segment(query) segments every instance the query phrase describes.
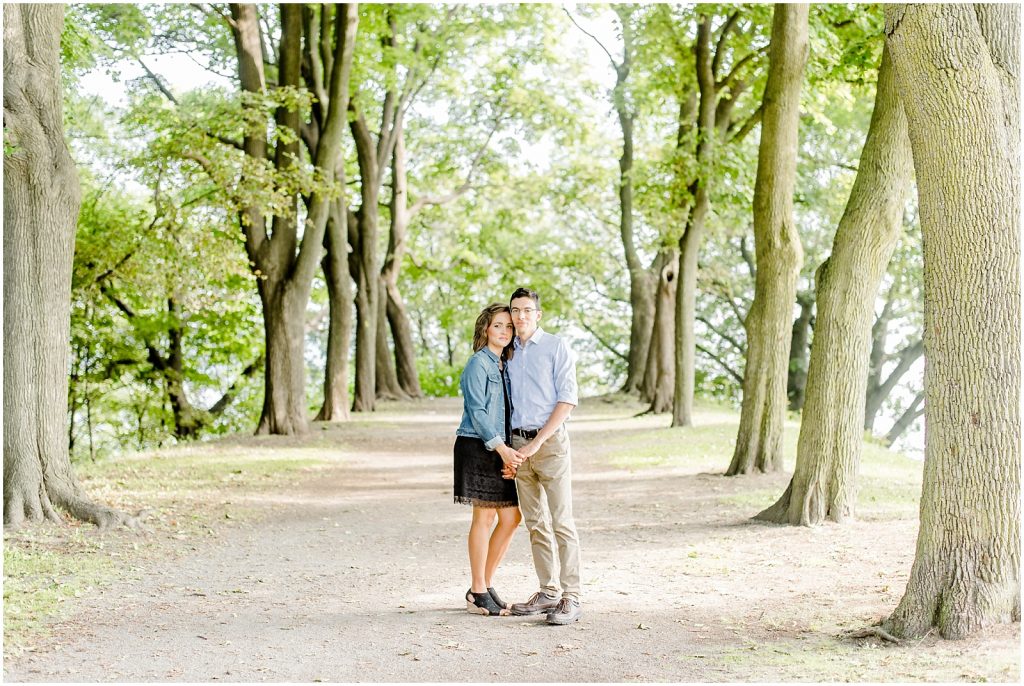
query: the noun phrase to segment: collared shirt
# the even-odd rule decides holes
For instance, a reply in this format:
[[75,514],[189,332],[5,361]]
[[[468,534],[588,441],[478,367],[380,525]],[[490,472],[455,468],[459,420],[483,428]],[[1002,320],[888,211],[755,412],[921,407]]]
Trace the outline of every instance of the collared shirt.
[[[482,439],[487,450],[493,450],[500,444],[509,440],[505,433],[505,393],[508,389],[508,376],[499,369],[499,357],[485,347],[472,355],[460,377],[460,387],[464,400],[464,413],[456,435]],[[505,392],[501,386],[505,383]]]
[[512,427],[528,430],[535,430],[543,427],[559,401],[578,406],[578,391],[574,358],[566,343],[556,335],[549,334],[538,328],[524,346],[517,336],[514,343],[514,356],[507,364],[510,382],[512,405]]

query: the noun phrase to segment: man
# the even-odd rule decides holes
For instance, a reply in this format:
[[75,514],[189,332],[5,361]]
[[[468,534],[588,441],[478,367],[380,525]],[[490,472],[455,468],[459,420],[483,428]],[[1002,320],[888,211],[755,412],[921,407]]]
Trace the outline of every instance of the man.
[[511,296],[510,309],[517,336],[514,342],[515,354],[508,364],[513,409],[511,419],[513,448],[527,459],[519,465],[515,475],[521,511],[529,532],[533,557],[541,589],[527,601],[510,606],[513,615],[532,615],[545,613],[549,624],[563,625],[578,621],[582,615],[580,601],[580,548],[572,512],[570,443],[564,422],[578,403],[578,391],[573,357],[565,341],[537,327],[542,315],[538,292],[520,287]]

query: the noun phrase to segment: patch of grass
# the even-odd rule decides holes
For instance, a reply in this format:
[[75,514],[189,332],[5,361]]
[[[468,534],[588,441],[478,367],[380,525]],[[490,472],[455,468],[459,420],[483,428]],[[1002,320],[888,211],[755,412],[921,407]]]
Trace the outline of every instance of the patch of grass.
[[671,428],[646,431],[615,442],[608,454],[608,459],[614,466],[630,469],[666,466],[677,467],[702,465],[712,460],[718,460],[724,455],[731,454],[732,441],[736,438],[729,424],[712,424],[685,429]]
[[[636,431],[627,438],[617,439],[608,446],[606,458],[613,466],[633,470],[655,467],[681,467],[693,469],[725,470],[732,457],[739,420],[739,414],[723,406],[703,404],[695,419],[697,426],[686,428],[668,428]],[[859,480],[858,510],[888,512],[912,512],[917,510],[921,489],[922,463],[867,440],[863,444]],[[773,490],[759,489],[721,496],[721,502],[744,507],[768,507],[780,494]],[[795,464],[799,422],[787,422],[783,439],[785,469],[791,472]]]
[[251,504],[252,495],[279,492],[301,479],[302,473],[331,465],[330,453],[283,445],[235,446],[226,441],[204,443],[76,465],[76,471],[87,494],[97,502],[132,514],[147,509],[142,532],[121,530],[101,533],[90,525],[70,521],[66,526],[43,525],[4,532],[4,656],[15,655],[47,635],[50,624],[69,613],[76,600],[119,578],[140,573],[144,564],[169,559],[192,549],[197,541],[217,535],[217,528],[236,521],[254,518],[261,511]]
[[95,552],[95,543],[84,540],[79,532],[75,532],[72,543],[76,550],[70,554],[61,546],[55,545],[51,531],[40,535],[22,537],[17,545],[8,545],[6,539],[3,553],[4,645],[5,653],[19,652],[30,637],[43,633],[51,622],[65,614],[66,601],[85,595],[116,577],[117,564],[113,560]]
[[747,509],[760,511],[772,505],[782,493],[776,489],[753,489],[751,490],[732,494],[724,495],[718,498],[719,502],[726,504],[735,505]]

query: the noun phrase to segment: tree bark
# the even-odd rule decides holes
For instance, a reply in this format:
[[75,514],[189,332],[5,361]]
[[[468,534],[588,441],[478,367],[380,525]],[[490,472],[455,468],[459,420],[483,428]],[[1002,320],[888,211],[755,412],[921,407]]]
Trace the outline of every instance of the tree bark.
[[1015,5],[887,5],[885,31],[908,121],[918,187],[924,252],[925,460],[916,555],[905,594],[884,625],[894,636],[917,637],[936,627],[944,638],[962,638],[990,624],[1020,620],[1020,126],[1019,97],[1020,7]]
[[675,343],[674,358],[675,372],[671,426],[693,426],[693,403],[695,387],[695,364],[696,342],[694,327],[696,307],[696,285],[699,254],[705,231],[705,219],[710,206],[709,188],[710,178],[710,165],[716,133],[715,120],[717,105],[717,91],[713,66],[714,58],[711,47],[711,30],[710,17],[702,15],[698,23],[695,50],[695,61],[699,95],[697,118],[697,138],[696,160],[699,173],[689,186],[689,193],[692,200],[686,227],[679,241],[675,319]]
[[375,375],[375,391],[377,399],[395,400],[408,398],[399,384],[394,363],[394,357],[388,341],[388,323],[386,309],[386,294],[384,290],[383,278],[380,278],[377,319]]
[[381,272],[383,291],[381,298],[385,299],[386,315],[394,346],[395,369],[398,387],[403,395],[413,398],[423,397],[416,367],[416,352],[412,337],[412,329],[398,285],[398,279],[407,247],[407,235],[411,214],[408,208],[408,186],[403,129],[396,133],[395,147],[392,157],[391,227],[388,248]]
[[[328,291],[329,313],[327,352],[324,386],[324,400],[315,421],[341,422],[349,420],[348,373],[351,335],[352,331],[352,287],[348,264],[348,247],[347,215],[344,192],[341,197],[332,202],[325,235],[326,252],[321,263]],[[339,170],[339,183],[344,189],[343,171]]]
[[798,294],[797,303],[800,309],[800,313],[793,324],[791,338],[791,345],[788,370],[787,393],[789,400],[789,410],[794,411],[800,411],[804,407],[809,359],[811,324],[815,307],[815,299],[813,294],[808,292]]
[[834,240],[832,255],[819,267],[816,277],[818,312],[794,474],[783,496],[771,507],[757,515],[757,519],[804,526],[817,525],[826,520],[841,522],[855,515],[859,461],[862,449],[864,397],[868,368],[874,303],[882,277],[902,232],[902,216],[910,190],[913,168],[906,118],[896,86],[889,53],[885,49],[879,71],[874,110],[858,167],[858,173]]
[[4,112],[5,144],[4,163],[3,300],[4,526],[14,528],[26,522],[62,521],[58,508],[102,528],[136,522],[122,513],[93,503],[83,491],[71,466],[66,425],[68,404],[68,362],[70,355],[70,298],[75,234],[81,195],[76,169],[63,136],[60,42],[64,20],[64,5],[15,4],[4,7]]
[[[340,190],[339,196],[330,202],[324,237],[325,253],[321,261],[328,293],[329,318],[324,383],[323,402],[315,421],[341,422],[349,420],[349,360],[353,322],[353,288],[349,271],[351,222],[347,204],[344,163],[340,159],[335,170],[335,178]],[[306,39],[304,47],[303,71],[307,86],[317,97],[310,125],[303,132],[309,148],[316,149],[327,123],[330,101],[327,91],[334,78],[336,68],[344,85],[344,105],[346,109],[352,60],[350,53],[342,53],[339,60],[335,59],[333,45],[342,40],[353,51],[358,21],[345,19],[344,24],[339,23],[338,7],[324,4],[317,9],[306,7],[303,11]],[[337,33],[343,25],[344,35]]]
[[659,268],[660,276],[656,297],[654,326],[649,347],[644,378],[644,384],[641,389],[641,400],[649,405],[648,412],[655,413],[671,411],[675,384],[675,301],[678,283],[677,273],[678,259],[675,250],[662,250],[657,255],[654,266]]
[[786,391],[793,305],[796,294],[796,283],[803,255],[792,212],[798,141],[800,92],[808,49],[808,5],[776,4],[774,9],[768,73],[763,100],[763,115],[754,198],[754,224],[756,271],[754,300],[745,322],[747,333],[747,357],[744,375],[742,411],[735,450],[727,475],[774,471],[782,469],[781,441],[786,404]]

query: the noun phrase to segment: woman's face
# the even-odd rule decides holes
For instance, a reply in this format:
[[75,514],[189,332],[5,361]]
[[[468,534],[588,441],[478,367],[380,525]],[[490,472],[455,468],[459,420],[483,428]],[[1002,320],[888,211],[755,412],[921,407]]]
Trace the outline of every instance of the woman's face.
[[488,345],[493,347],[504,348],[512,339],[514,332],[511,316],[508,312],[499,312],[494,315],[487,329]]

